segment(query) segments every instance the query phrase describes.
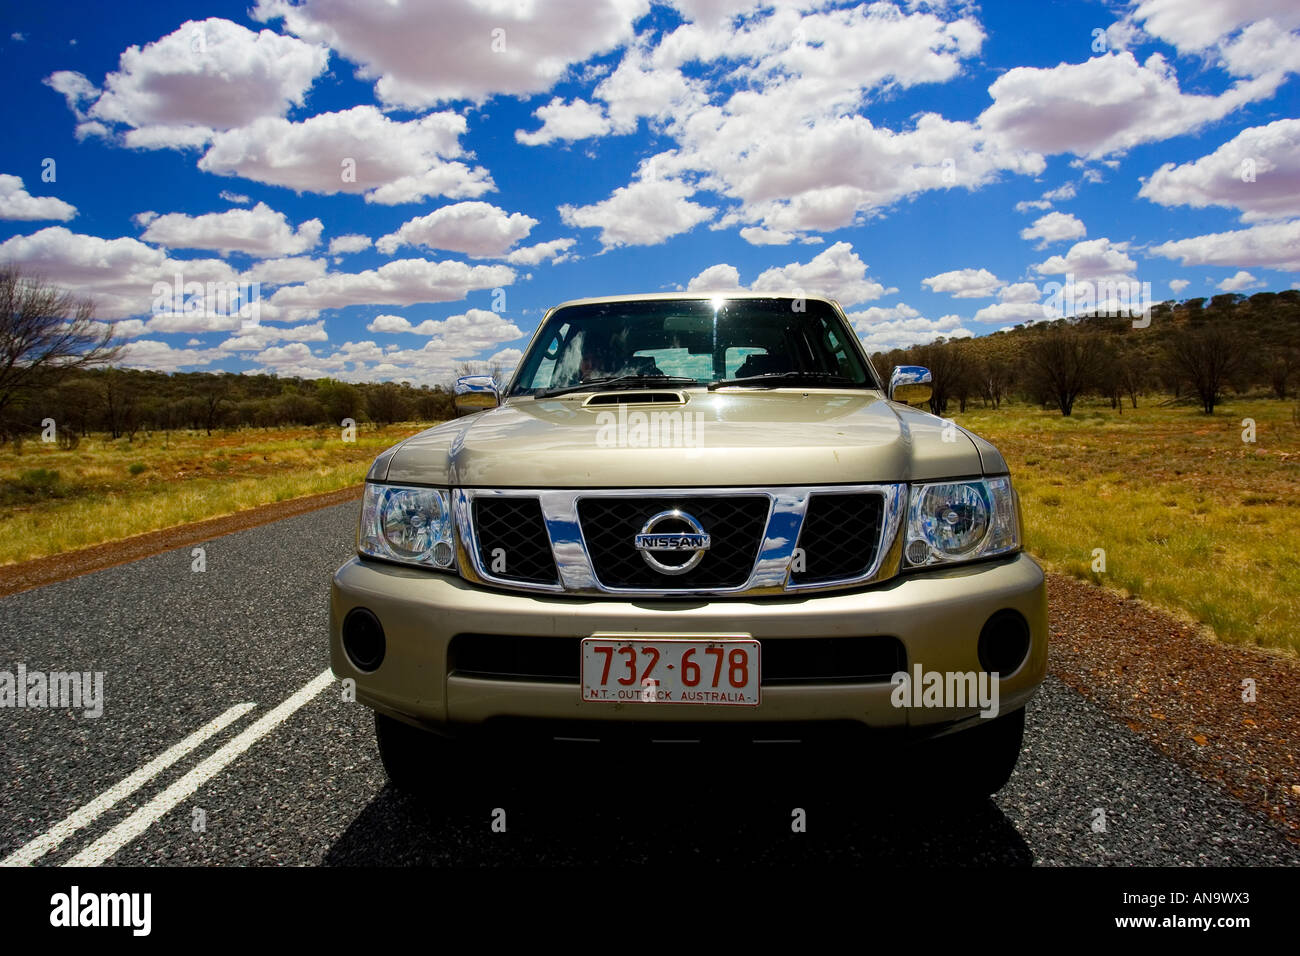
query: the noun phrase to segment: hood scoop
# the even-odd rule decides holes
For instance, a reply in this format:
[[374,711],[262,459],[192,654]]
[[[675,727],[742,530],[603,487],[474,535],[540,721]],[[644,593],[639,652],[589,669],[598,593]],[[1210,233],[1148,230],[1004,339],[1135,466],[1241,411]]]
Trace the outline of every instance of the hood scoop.
[[686,403],[686,397],[682,392],[657,390],[629,390],[605,392],[593,395],[584,402],[583,407],[622,405],[681,405]]

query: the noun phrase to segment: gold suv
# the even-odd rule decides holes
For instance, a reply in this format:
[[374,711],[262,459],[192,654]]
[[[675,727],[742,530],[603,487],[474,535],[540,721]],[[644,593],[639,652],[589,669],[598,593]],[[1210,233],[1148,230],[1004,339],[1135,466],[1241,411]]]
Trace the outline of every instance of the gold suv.
[[942,737],[962,783],[988,794],[1005,784],[1020,752],[1025,706],[1046,674],[1047,618],[1044,574],[1021,549],[1022,517],[1005,460],[991,444],[954,424],[913,407],[931,394],[928,370],[901,366],[882,384],[838,303],[821,297],[739,293],[685,294],[573,300],[547,312],[507,386],[473,375],[456,384],[458,417],[405,440],[377,457],[367,476],[355,555],[333,575],[330,650],[335,675],[355,681],[357,699],[374,709],[381,757],[395,784],[418,783],[439,759],[495,739],[808,741],[847,734],[879,739]]

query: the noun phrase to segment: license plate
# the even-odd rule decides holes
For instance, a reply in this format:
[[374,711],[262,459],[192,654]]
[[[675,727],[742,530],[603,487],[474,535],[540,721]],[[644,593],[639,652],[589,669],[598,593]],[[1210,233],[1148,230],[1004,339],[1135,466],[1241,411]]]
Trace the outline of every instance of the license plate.
[[707,704],[756,707],[760,702],[760,648],[757,640],[732,638],[706,639],[632,638],[622,636],[597,636],[582,640],[582,699],[588,702],[686,704]]

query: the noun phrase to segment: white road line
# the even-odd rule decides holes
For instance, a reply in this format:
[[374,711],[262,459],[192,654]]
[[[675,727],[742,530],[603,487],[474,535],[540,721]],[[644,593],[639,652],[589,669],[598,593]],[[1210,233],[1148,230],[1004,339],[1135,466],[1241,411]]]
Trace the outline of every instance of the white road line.
[[189,797],[259,740],[319,694],[334,679],[331,671],[327,669],[306,685],[224,745],[167,788],[65,864],[65,866],[99,866],[127,844],[145,832],[152,824]]
[[171,747],[71,814],[45,833],[18,849],[0,862],[0,866],[24,866],[29,865],[58,847],[71,835],[91,823],[125,797],[129,796],[156,776],[233,723],[257,705],[250,702],[236,705]]

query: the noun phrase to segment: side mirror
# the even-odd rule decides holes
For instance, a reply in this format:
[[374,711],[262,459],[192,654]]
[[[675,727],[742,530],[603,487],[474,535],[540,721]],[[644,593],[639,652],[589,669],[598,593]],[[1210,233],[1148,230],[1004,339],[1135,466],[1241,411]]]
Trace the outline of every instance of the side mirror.
[[498,407],[500,403],[500,394],[492,377],[487,375],[474,375],[458,378],[454,389],[454,404],[457,415],[463,415]]
[[932,379],[930,371],[926,368],[918,366],[895,366],[891,374],[889,385],[889,399],[909,405],[928,401],[932,393]]

